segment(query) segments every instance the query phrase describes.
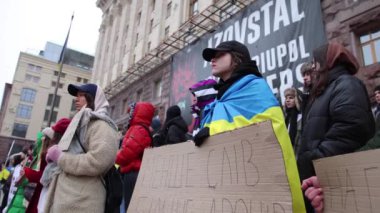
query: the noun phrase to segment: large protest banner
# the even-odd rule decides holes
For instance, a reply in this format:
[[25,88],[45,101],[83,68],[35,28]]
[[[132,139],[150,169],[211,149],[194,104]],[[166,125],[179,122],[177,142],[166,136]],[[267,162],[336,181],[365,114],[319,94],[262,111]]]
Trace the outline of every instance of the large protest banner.
[[353,212],[360,213],[370,213],[379,212],[380,208],[380,149],[378,150],[374,150],[325,158],[313,161],[316,173],[323,189],[324,195],[324,213],[349,213]]
[[[292,212],[292,197],[286,172],[282,149],[275,136],[270,122],[265,122],[210,137],[200,148],[189,142],[145,150],[142,164],[131,202],[128,209],[128,213],[150,213],[154,212],[161,213],[169,212],[178,213],[223,213],[286,212]],[[299,204],[296,209],[303,209],[303,203],[302,198]]]
[[200,80],[207,78],[211,75],[211,65],[202,59],[202,50],[207,47],[216,47],[220,42],[230,40],[236,40],[246,45],[251,53],[252,59],[256,61],[260,70],[267,81],[273,92],[283,99],[283,93],[285,89],[293,86],[298,88],[302,87],[303,81],[300,71],[301,64],[311,59],[313,49],[325,43],[326,39],[322,18],[320,1],[286,0],[257,0],[237,14],[224,22],[217,27],[214,32],[206,34],[194,43],[188,46],[173,56],[170,103],[179,105],[187,119],[190,119],[189,107],[191,103],[191,95],[188,89],[193,84]]

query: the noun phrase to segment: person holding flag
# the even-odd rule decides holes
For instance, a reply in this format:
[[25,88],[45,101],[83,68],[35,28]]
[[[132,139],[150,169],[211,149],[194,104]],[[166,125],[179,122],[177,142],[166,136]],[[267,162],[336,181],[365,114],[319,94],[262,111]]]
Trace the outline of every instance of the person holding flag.
[[272,122],[272,126],[276,137],[282,150],[284,158],[284,162],[292,196],[293,204],[293,212],[305,212],[300,182],[297,169],[296,162],[291,144],[284,120],[282,109],[265,80],[259,71],[255,61],[251,60],[250,54],[246,46],[236,41],[228,41],[220,43],[216,48],[207,48],[203,50],[203,59],[211,62],[212,74],[220,79],[219,83],[214,87],[218,92],[216,100],[205,107],[200,130],[194,138],[195,145],[199,146],[210,136],[268,120]]

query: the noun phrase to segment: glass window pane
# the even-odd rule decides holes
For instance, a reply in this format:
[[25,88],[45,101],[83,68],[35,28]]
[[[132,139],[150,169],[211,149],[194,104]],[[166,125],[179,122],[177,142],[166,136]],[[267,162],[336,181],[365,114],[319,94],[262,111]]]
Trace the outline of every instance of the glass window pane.
[[378,32],[373,33],[371,37],[372,37],[372,39],[380,38],[380,31],[376,31]]
[[14,123],[13,129],[12,132],[12,136],[23,137],[23,139],[26,135],[27,130],[28,126],[29,125]]
[[30,119],[32,110],[32,106],[24,105],[25,104],[20,104],[17,109],[16,116],[20,118],[29,119]]
[[[53,99],[54,94],[49,94],[48,99],[47,106],[51,106]],[[60,102],[60,98],[62,98],[58,95],[56,95],[56,97],[54,107],[59,107]]]
[[380,39],[374,42],[375,44],[374,43],[375,48],[376,60],[376,62],[380,62]]
[[71,111],[76,111],[76,109],[75,102],[76,104],[75,98],[73,101],[72,99]]
[[361,36],[360,39],[360,43],[364,43],[370,40],[370,36],[368,35],[363,35],[365,36]]
[[364,64],[364,65],[368,65],[373,64],[373,60],[372,56],[371,49],[370,45],[366,45],[362,47],[363,54]]
[[[50,110],[45,110],[44,119],[44,121],[48,121],[49,120],[49,116]],[[51,122],[56,122],[57,116],[58,111],[57,113],[57,111],[53,111],[52,119]]]
[[36,92],[35,90],[31,89],[23,88],[21,94],[20,100],[23,101],[33,103],[35,98]]

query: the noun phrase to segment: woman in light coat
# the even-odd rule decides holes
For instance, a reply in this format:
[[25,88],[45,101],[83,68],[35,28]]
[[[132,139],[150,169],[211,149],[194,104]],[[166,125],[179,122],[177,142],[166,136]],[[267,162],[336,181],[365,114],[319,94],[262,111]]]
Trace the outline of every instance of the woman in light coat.
[[[101,88],[94,84],[87,84],[80,86],[69,84],[68,91],[71,95],[76,96],[75,105],[79,112],[75,115],[65,134],[59,144],[49,148],[46,158],[48,162],[56,163],[57,167],[50,170],[49,174],[42,178],[41,182],[50,182],[49,188],[46,200],[45,212],[52,212],[56,213],[65,212],[96,212],[103,213],[105,208],[106,194],[105,187],[102,182],[103,175],[113,166],[118,146],[117,127],[109,117],[107,111],[109,105]],[[67,150],[64,150],[65,144],[69,144]]]

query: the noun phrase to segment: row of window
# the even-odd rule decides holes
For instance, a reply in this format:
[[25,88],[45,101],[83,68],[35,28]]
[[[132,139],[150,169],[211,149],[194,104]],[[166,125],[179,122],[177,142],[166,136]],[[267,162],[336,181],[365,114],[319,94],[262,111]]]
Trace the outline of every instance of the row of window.
[[[32,106],[22,103],[20,103],[17,108],[16,115],[16,117],[26,119],[30,119],[32,111]],[[21,94],[25,94],[21,96],[21,101],[31,103],[35,102],[34,101],[34,96],[33,99],[32,96],[30,92],[32,92],[35,97],[35,90],[27,89],[23,89],[23,91],[28,91]],[[56,96],[54,107],[59,107],[61,96],[57,95]],[[49,94],[47,104],[47,106],[51,106],[53,101],[53,94]],[[24,101],[27,100],[29,101]]]
[[[162,96],[162,81],[161,79],[157,79],[153,84],[153,100],[156,100]],[[137,102],[143,101],[143,89],[139,89],[136,93],[136,97],[134,101]],[[124,99],[122,102],[122,114],[123,114],[127,113],[128,105],[128,99]],[[110,114],[112,118],[114,116],[114,112],[115,106],[111,106],[110,110]]]
[[[191,0],[190,5],[190,17],[199,13],[198,4],[198,0]],[[169,18],[171,14],[172,6],[172,2],[169,2],[166,7],[166,18]],[[170,28],[171,27],[167,26],[164,31],[164,39],[168,38],[170,32]],[[149,27],[148,32],[151,33],[153,29],[154,23],[154,19],[150,19]],[[137,25],[140,25],[142,13],[141,10],[137,15],[136,19]],[[136,33],[135,40],[134,39],[134,44],[136,47],[140,38],[140,37],[139,33]],[[148,52],[149,51],[151,50],[151,42],[149,41],[146,48]],[[155,0],[152,0],[151,5],[151,7],[153,11],[155,7]],[[124,29],[125,33],[127,34],[129,29],[129,25],[126,25]],[[135,63],[135,55],[133,55],[132,62],[133,63]],[[115,40],[115,44],[118,38],[116,35]],[[107,45],[106,52],[108,52],[108,47]],[[126,50],[124,46],[124,55]]]
[[[28,126],[27,124],[14,123],[12,132],[12,136],[21,137],[25,138],[27,132]],[[44,121],[48,122],[50,114],[50,110],[45,110],[44,119]],[[58,111],[53,111],[52,118],[51,122],[56,122],[57,118]],[[19,109],[22,110],[23,110],[22,108],[26,107],[24,106],[19,106]],[[25,115],[30,117],[30,111],[29,114],[27,112]],[[28,107],[30,106],[25,106]],[[27,114],[29,115],[26,115]]]
[[[43,67],[32,64],[28,64],[28,70],[34,72],[39,72],[43,69],[41,68]],[[35,76],[28,74],[26,74],[26,77],[25,77],[27,81],[31,81],[37,83],[39,82],[40,78],[40,77]],[[82,82],[86,84],[89,80],[84,78],[78,77],[77,78],[77,82]],[[61,72],[60,76],[61,78],[65,78],[66,77],[66,73]],[[55,77],[59,75],[59,72],[57,71],[53,71]]]

